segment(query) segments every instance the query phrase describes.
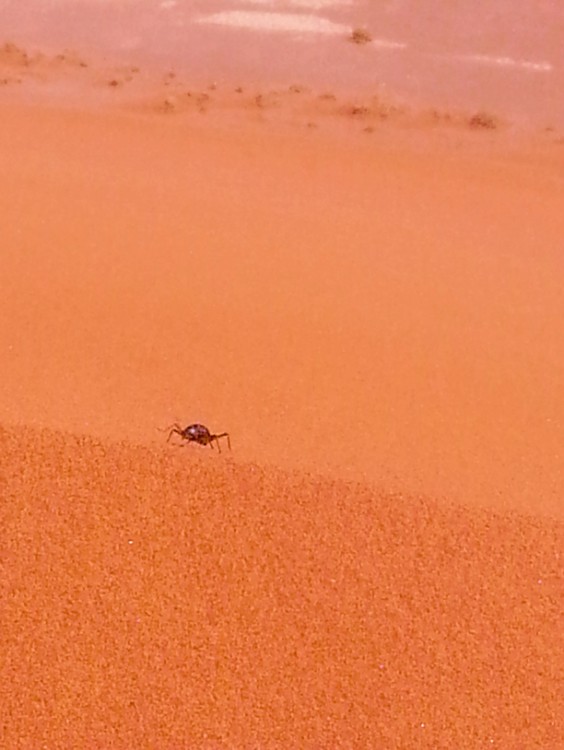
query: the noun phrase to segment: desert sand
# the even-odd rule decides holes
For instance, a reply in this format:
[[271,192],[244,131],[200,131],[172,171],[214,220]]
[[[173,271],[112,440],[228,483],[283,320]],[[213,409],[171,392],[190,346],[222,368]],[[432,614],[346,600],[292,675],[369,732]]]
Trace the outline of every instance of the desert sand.
[[[563,741],[562,573],[564,472],[563,145],[558,129],[519,130],[497,113],[407,107],[382,97],[338,93],[290,82],[286,87],[193,81],[177,71],[92,61],[76,53],[41,54],[11,45],[0,51],[1,346],[0,439],[2,636],[0,745],[10,748],[424,748],[557,750]],[[200,422],[231,435],[233,451],[167,443],[163,427]]]

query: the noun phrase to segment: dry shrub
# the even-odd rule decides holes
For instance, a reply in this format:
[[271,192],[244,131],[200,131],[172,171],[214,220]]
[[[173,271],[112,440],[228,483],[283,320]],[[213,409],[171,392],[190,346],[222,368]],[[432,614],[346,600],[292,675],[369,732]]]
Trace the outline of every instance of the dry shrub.
[[366,116],[371,113],[368,107],[361,105],[352,105],[349,110],[349,114],[357,117],[360,116]]
[[358,27],[353,29],[349,38],[352,43],[360,45],[369,43],[372,41],[372,37],[369,31],[363,28]]
[[162,104],[162,110],[166,113],[171,113],[176,111],[178,107],[178,101],[176,97],[172,96],[167,96],[164,100]]
[[429,111],[430,120],[435,123],[440,123],[445,124],[453,122],[453,115],[449,112],[434,108]]
[[479,112],[470,117],[469,122],[470,127],[476,129],[487,129],[491,130],[496,129],[499,125],[498,119],[486,112]]
[[0,46],[0,63],[4,64],[17,66],[21,65],[28,66],[30,63],[30,59],[27,53],[16,45],[10,42],[6,42],[3,46]]

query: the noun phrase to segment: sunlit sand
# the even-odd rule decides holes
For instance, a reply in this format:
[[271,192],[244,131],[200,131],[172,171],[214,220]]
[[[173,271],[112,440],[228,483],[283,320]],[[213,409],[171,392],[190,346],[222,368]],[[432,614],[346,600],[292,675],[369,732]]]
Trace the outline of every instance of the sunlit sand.
[[[0,43],[1,352],[0,425],[1,577],[0,748],[168,750],[372,748],[557,750],[563,731],[559,682],[564,520],[563,150],[556,103],[524,124],[506,108],[489,107],[459,82],[460,107],[395,89],[390,82],[414,52],[408,28],[371,29],[372,44],[351,44],[352,10],[330,2],[224,4],[206,12],[221,23],[197,23],[183,3],[123,4],[118,25],[116,4],[75,4],[68,32],[88,27],[90,45],[57,45],[59,37],[25,43],[24,32]],[[511,104],[516,81],[542,81],[548,93],[559,71],[515,68],[514,61],[538,59],[518,51],[467,63],[501,78],[488,90]],[[270,50],[257,76],[241,76],[237,48],[244,37],[249,57]],[[158,65],[146,47],[165,28],[172,54]],[[368,86],[352,86],[353,72],[367,71]],[[388,36],[403,48],[378,49]],[[431,48],[419,58],[440,66]],[[180,47],[191,53],[175,64]],[[332,74],[346,67],[337,87]]]

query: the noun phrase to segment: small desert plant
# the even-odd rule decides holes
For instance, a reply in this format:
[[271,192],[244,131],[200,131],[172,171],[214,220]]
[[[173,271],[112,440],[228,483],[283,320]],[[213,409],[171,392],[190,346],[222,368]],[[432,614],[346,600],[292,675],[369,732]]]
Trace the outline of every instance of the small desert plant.
[[369,31],[363,28],[357,27],[352,30],[349,39],[351,42],[360,45],[369,43],[372,41],[372,37]]
[[162,106],[163,111],[167,113],[171,113],[177,110],[178,102],[177,98],[173,96],[169,96],[164,99]]
[[470,127],[477,129],[496,129],[499,124],[497,119],[492,115],[484,111],[480,111],[470,117],[469,122]]
[[16,45],[10,42],[6,42],[3,46],[0,46],[0,62],[9,65],[21,65],[28,66],[30,63],[30,59],[27,53]]
[[348,113],[355,117],[359,117],[366,116],[371,113],[368,107],[361,105],[354,105],[349,108]]

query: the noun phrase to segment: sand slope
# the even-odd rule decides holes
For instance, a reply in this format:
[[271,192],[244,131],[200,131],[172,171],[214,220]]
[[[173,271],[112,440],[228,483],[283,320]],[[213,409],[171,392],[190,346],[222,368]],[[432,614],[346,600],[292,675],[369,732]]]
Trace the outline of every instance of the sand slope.
[[174,748],[319,747],[448,748],[502,747],[555,750],[562,740],[562,655],[557,628],[562,592],[558,557],[564,536],[561,524],[508,514],[444,507],[422,499],[379,494],[366,487],[221,460],[210,451],[198,448],[178,451],[104,442],[47,431],[2,430],[0,434],[3,621],[2,700],[2,746],[13,748]]
[[560,515],[564,493],[564,367],[561,239],[564,233],[559,146],[513,153],[484,132],[459,147],[433,144],[433,130],[420,128],[426,142],[403,134],[370,138],[283,128],[271,123],[222,126],[221,115],[175,117],[81,110],[45,109],[6,104],[2,110],[0,213],[2,217],[3,272],[10,281],[0,300],[0,329],[4,343],[4,387],[0,393],[2,420],[143,441],[162,440],[156,429],[174,421],[199,421],[234,435],[239,459],[347,474],[434,496]]

